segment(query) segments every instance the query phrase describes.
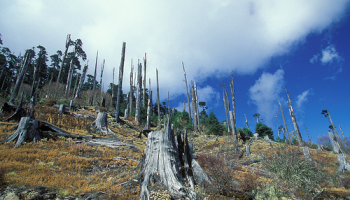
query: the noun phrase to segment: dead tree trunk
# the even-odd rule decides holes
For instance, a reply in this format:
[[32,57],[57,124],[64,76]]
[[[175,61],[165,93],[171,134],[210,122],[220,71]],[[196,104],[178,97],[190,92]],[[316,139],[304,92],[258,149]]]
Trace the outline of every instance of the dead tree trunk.
[[194,86],[195,100],[196,114],[197,122],[197,126],[198,132],[201,132],[200,124],[199,113],[198,99],[197,90],[196,83],[194,80]]
[[290,134],[289,134],[286,122],[284,115],[284,113],[280,102],[279,101],[279,106],[281,111],[282,119],[283,117],[284,126],[288,139],[289,145],[291,143]]
[[347,141],[346,137],[345,137],[342,129],[340,125],[339,126],[339,127],[341,131],[343,138],[343,139],[345,142],[346,146],[349,146],[347,142]]
[[226,89],[224,84],[223,83],[222,79],[220,76],[223,90],[223,98],[225,110],[227,126],[228,130],[226,131],[230,132],[230,127],[229,123],[228,110],[226,99],[225,93],[225,89]]
[[126,42],[123,42],[121,57],[121,60],[119,70],[119,74],[118,89],[117,96],[116,109],[116,113],[115,120],[118,124],[119,123],[119,119],[120,107],[121,99],[123,98],[122,95],[122,84],[123,74],[125,58],[125,54]]
[[83,84],[85,80],[85,78],[87,71],[88,67],[88,63],[84,66],[82,76],[80,78],[79,85],[76,92],[75,99],[78,98],[80,98],[80,96]]
[[141,122],[141,98],[142,82],[142,65],[139,61],[138,64],[138,68],[137,85],[137,91],[136,108],[135,116],[135,120],[139,125]]
[[299,129],[295,116],[291,101],[287,88],[286,88],[288,99],[288,104],[290,113],[293,123],[296,134],[298,140],[299,146],[303,146],[302,141],[302,139]]
[[250,129],[249,128],[248,121],[246,117],[246,113],[245,116],[246,125],[248,129],[249,131]]
[[332,148],[333,146],[333,151],[335,154],[339,154],[340,152],[340,147],[338,141],[337,143],[337,139],[334,133],[330,131],[328,131],[329,137],[331,142]]
[[22,117],[19,123],[17,130],[6,139],[3,143],[6,142],[16,141],[15,147],[26,141],[33,141],[34,143],[40,139],[38,128],[39,128],[38,121],[30,118],[31,117]]
[[[69,96],[71,86],[73,74],[74,65],[73,64],[73,59],[74,57],[73,57],[70,62],[69,74],[68,75],[66,88],[65,93],[66,96]],[[75,56],[75,52],[74,55]]]
[[93,106],[94,93],[96,85],[95,83],[96,81],[97,65],[98,57],[98,50],[97,52],[96,58],[95,69],[94,74],[93,85],[92,94],[89,104],[89,106]]
[[147,115],[147,119],[146,124],[144,129],[149,130],[150,128],[150,121],[152,106],[152,93],[151,88],[149,83],[149,96],[148,100]]
[[280,132],[278,123],[277,110],[276,113],[276,122],[277,126],[278,136],[277,136],[279,139]]
[[235,153],[238,153],[239,150],[238,145],[238,139],[236,131],[236,122],[235,105],[234,88],[233,74],[232,72],[231,79],[230,87],[231,89],[232,107],[232,111],[230,115],[232,128],[233,135],[233,139],[235,144]]
[[130,80],[130,85],[129,100],[128,109],[129,115],[130,117],[133,107],[133,92],[134,94],[133,89],[133,71],[134,67],[133,64],[133,60],[131,60],[131,65]]
[[160,117],[160,107],[159,92],[159,82],[158,75],[158,71],[156,68],[156,72],[157,86],[157,99],[158,113],[158,126],[160,127],[161,118]]
[[174,132],[171,128],[169,118],[168,121],[166,131],[158,131],[149,133],[145,148],[146,155],[141,164],[142,168],[140,173],[141,181],[141,185],[140,200],[149,199],[150,197],[150,191],[161,189],[167,190],[173,199],[196,199],[196,194],[184,185],[188,184],[193,189],[195,184],[200,185],[212,185],[212,184],[207,174],[205,173],[194,159],[188,143],[186,131],[183,135],[179,133],[177,139],[178,141],[176,145]]
[[71,37],[70,39],[71,35],[69,34],[68,33],[66,40],[65,51],[62,58],[61,64],[58,75],[57,82],[58,84],[60,81],[60,80],[62,72],[65,59],[67,55],[68,50],[71,42]]
[[[233,132],[233,138],[234,144],[235,154],[236,154],[240,151],[238,145],[238,138],[236,132],[234,128],[232,128]],[[229,113],[231,125],[232,127],[236,126],[233,124],[234,118],[233,111],[229,111]]]
[[184,63],[182,62],[184,74],[185,81],[184,79],[186,86],[187,97],[188,107],[189,118],[191,121],[191,110],[189,96],[188,86],[187,81],[186,74],[184,66]]
[[103,74],[105,62],[105,58],[103,61],[103,63],[101,69],[100,84],[100,89],[101,103],[103,101],[102,92],[102,79],[103,81],[102,77],[103,79]]
[[67,107],[63,104],[62,103],[59,107],[58,113],[60,114],[64,114],[65,110],[65,107]]
[[29,56],[27,52],[24,57],[23,63],[21,67],[21,70],[17,78],[16,83],[14,89],[12,93],[11,99],[10,99],[8,104],[11,106],[14,106],[14,101],[17,96],[21,85],[27,70],[29,60],[28,58]]
[[147,105],[146,98],[146,71],[147,59],[146,54],[145,52],[144,63],[144,70],[143,85],[143,106],[146,106]]
[[114,82],[115,68],[114,66],[113,69],[113,75],[112,82],[112,86],[111,90],[112,88],[112,93],[110,105],[111,107],[113,105],[113,101],[115,93],[114,86],[115,85]]
[[192,104],[193,124],[194,132],[196,133],[198,132],[197,121],[196,109],[195,102],[195,97],[194,86],[191,87]]
[[81,76],[80,72],[79,74],[78,72],[77,75],[75,85],[73,91],[72,99],[73,97],[74,99],[77,90],[78,88],[79,80]]
[[308,131],[306,125],[307,124],[303,124],[305,125],[306,132],[309,140],[310,145],[311,143],[311,139],[308,133]]

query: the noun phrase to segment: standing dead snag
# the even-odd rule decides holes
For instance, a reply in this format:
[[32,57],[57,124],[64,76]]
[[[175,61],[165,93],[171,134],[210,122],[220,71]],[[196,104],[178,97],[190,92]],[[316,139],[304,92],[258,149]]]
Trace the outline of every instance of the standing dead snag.
[[178,145],[176,144],[175,139],[174,132],[171,128],[169,116],[166,131],[158,131],[149,133],[145,148],[146,155],[141,164],[142,168],[140,173],[141,181],[141,185],[140,200],[149,199],[151,191],[160,189],[167,190],[174,199],[179,199],[183,198],[188,199],[196,199],[196,194],[188,188],[184,186],[187,183],[193,188],[195,184],[206,184],[211,185],[209,178],[194,159],[190,150],[186,133],[182,137],[180,133],[177,138],[178,140]]
[[95,66],[94,76],[93,83],[92,95],[89,103],[89,106],[93,106],[93,101],[95,88],[96,84],[95,85],[96,79],[97,68],[98,54],[98,50],[97,52]]
[[71,44],[71,37],[70,39],[71,35],[69,34],[68,33],[66,40],[65,51],[62,58],[61,64],[58,75],[57,80],[58,84],[60,81],[60,80],[63,68],[65,58],[66,58],[69,47]]
[[159,92],[159,82],[158,75],[158,71],[156,68],[156,72],[157,86],[157,99],[158,113],[158,125],[160,128],[160,120],[161,122],[160,115],[160,107]]
[[199,132],[198,131],[197,120],[197,115],[195,103],[195,97],[194,86],[191,87],[192,104],[193,120],[193,128],[195,133]]
[[290,137],[287,126],[283,111],[282,107],[280,102],[279,101],[279,105],[281,112],[281,114],[283,119],[285,131],[287,133],[288,141],[290,144],[291,142]]
[[87,64],[84,66],[82,75],[81,75],[78,87],[76,92],[75,99],[78,98],[80,98],[80,96],[83,84],[85,80],[86,73],[87,73],[88,66],[88,62],[87,60]]
[[223,91],[223,97],[225,112],[226,116],[226,120],[228,131],[229,133],[230,131],[229,118],[228,111],[229,107],[227,105],[228,102],[226,102],[226,97],[225,92],[226,88],[224,84],[223,83],[222,78],[220,77],[222,85]]
[[129,97],[128,112],[128,116],[130,116],[133,108],[133,92],[134,94],[133,89],[133,71],[134,67],[133,65],[133,61],[131,58],[131,65],[130,80],[130,88]]
[[146,98],[145,99],[146,95],[146,69],[147,59],[146,54],[145,52],[144,63],[144,70],[143,85],[143,105],[145,106],[147,105]]
[[119,68],[119,76],[118,87],[117,96],[116,109],[116,113],[115,120],[118,124],[119,123],[119,119],[120,107],[121,99],[123,98],[122,95],[122,85],[123,73],[125,58],[125,54],[126,42],[123,42],[121,57],[121,60]]
[[135,116],[135,120],[139,125],[141,122],[141,98],[142,82],[142,65],[139,61],[138,64],[138,68],[137,85],[137,91],[136,108]]
[[231,89],[232,107],[232,111],[230,111],[230,118],[232,129],[233,135],[233,139],[235,147],[235,153],[238,153],[239,151],[238,143],[238,139],[236,131],[236,122],[235,105],[234,88],[233,74],[232,72],[231,78],[230,89]]
[[200,126],[199,111],[198,103],[198,99],[197,90],[196,83],[194,80],[194,85],[195,101],[196,112],[197,120],[197,127],[199,133],[201,130]]
[[186,74],[184,66],[184,63],[182,62],[184,74],[185,81],[184,79],[186,86],[187,98],[188,104],[188,108],[189,118],[191,121],[191,110],[189,96],[188,88]]
[[287,88],[286,89],[286,90],[288,98],[288,104],[290,113],[293,123],[297,138],[298,142],[300,146],[303,146],[302,141],[302,139],[299,129],[295,116],[291,101]]
[[150,121],[152,109],[152,98],[151,83],[151,79],[149,79],[149,96],[148,100],[147,115],[147,119],[146,124],[144,129],[147,130],[151,129],[150,128]]
[[[105,63],[105,59],[104,58],[103,63],[101,69],[100,84],[100,88],[101,102],[103,101],[102,90],[102,80],[104,68]],[[112,89],[113,91],[113,88]]]
[[14,106],[14,100],[17,96],[21,85],[22,83],[27,70],[27,68],[29,64],[29,54],[26,52],[24,57],[22,61],[21,70],[19,73],[19,75],[17,77],[16,83],[12,93],[11,99],[10,99],[8,104],[11,106]]

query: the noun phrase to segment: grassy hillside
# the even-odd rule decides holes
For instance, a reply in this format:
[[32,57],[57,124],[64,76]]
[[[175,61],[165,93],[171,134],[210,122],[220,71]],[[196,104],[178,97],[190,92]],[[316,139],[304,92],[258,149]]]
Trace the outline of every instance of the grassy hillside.
[[[259,199],[310,199],[321,191],[319,199],[341,199],[350,196],[350,173],[341,174],[337,173],[336,155],[329,151],[318,151],[310,149],[313,162],[306,161],[299,147],[287,145],[282,143],[269,143],[263,140],[252,141],[250,158],[244,154],[233,154],[233,142],[230,136],[212,136],[190,133],[190,142],[194,147],[193,151],[199,163],[212,178],[217,190],[211,190],[204,186],[199,186],[194,189],[202,199],[232,199],[242,197],[244,193],[249,193]],[[141,139],[134,136],[139,133],[125,125],[121,126],[113,122],[113,118],[109,116],[109,127],[116,133],[122,142],[135,145],[138,149],[123,146],[115,148],[111,148],[103,146],[89,146],[82,142],[66,138],[44,139],[37,143],[26,143],[14,149],[14,143],[0,144],[0,180],[3,191],[7,186],[16,187],[26,186],[32,188],[43,185],[58,192],[60,198],[99,191],[106,193],[110,199],[139,199],[139,184],[122,184],[128,181],[132,181],[139,171],[138,164],[144,153],[144,145],[147,139],[144,135]],[[62,116],[57,114],[57,108],[45,106],[36,106],[35,118],[41,120],[49,122],[67,131],[75,134],[100,136],[98,132],[94,132],[89,126],[93,119],[74,117],[68,113]],[[11,134],[18,123],[14,122],[0,122],[0,137],[2,141]],[[155,191],[151,194],[153,199],[165,199],[170,197],[165,191]],[[97,112],[91,106],[84,110],[79,110],[75,113],[97,116]],[[266,157],[266,160],[246,166],[238,164],[247,161]],[[128,122],[139,129],[144,128],[138,126],[129,118]],[[239,145],[242,150],[248,144],[240,141]],[[113,134],[101,137],[117,137]],[[267,175],[263,172],[271,172]]]

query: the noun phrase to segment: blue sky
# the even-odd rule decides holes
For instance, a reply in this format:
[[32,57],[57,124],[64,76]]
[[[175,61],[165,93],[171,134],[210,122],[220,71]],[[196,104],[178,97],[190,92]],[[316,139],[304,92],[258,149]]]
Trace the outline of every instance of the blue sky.
[[69,32],[73,39],[81,38],[90,63],[88,73],[92,74],[96,51],[99,50],[99,66],[105,58],[104,90],[112,80],[112,69],[119,66],[122,43],[126,42],[126,58],[123,85],[123,90],[128,91],[131,58],[136,64],[138,59],[142,60],[145,52],[148,60],[147,78],[152,79],[152,90],[155,91],[155,68],[159,70],[161,101],[167,102],[168,90],[171,97],[170,106],[182,109],[186,97],[186,93],[181,62],[185,63],[188,80],[197,81],[199,101],[206,101],[210,109],[213,109],[220,121],[225,120],[220,76],[228,88],[232,70],[235,84],[237,127],[245,127],[244,115],[246,113],[251,129],[255,126],[254,113],[260,113],[263,122],[272,127],[276,135],[276,110],[278,114],[278,124],[283,124],[277,101],[282,103],[289,131],[293,130],[287,105],[286,86],[289,91],[303,139],[307,140],[305,124],[314,142],[321,135],[326,134],[329,126],[326,118],[320,114],[323,109],[328,109],[337,128],[341,125],[346,135],[350,134],[349,118],[346,114],[350,112],[349,99],[349,41],[350,29],[349,0],[291,0],[287,1],[271,0],[230,1],[226,0],[163,1],[157,0],[108,1],[78,0],[72,1],[14,0],[3,1],[0,10],[0,31],[4,45],[17,54],[29,48],[41,45],[45,47],[50,56],[58,50],[63,50],[66,36]]

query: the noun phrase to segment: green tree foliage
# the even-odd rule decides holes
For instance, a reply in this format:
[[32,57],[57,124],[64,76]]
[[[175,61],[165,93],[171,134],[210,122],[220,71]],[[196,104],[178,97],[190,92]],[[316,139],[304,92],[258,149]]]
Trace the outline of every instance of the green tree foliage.
[[34,62],[37,67],[38,65],[39,70],[38,73],[38,77],[39,81],[38,83],[40,88],[46,83],[48,82],[48,78],[47,67],[48,67],[46,63],[48,60],[48,55],[45,48],[42,46],[40,45],[36,47],[40,50],[38,51],[37,57]]
[[199,114],[201,115],[199,116],[201,124],[205,125],[207,122],[208,116],[206,112],[206,110],[209,108],[206,106],[206,102],[199,102],[199,106],[203,109],[202,110]]
[[265,137],[263,136],[268,135],[268,137],[272,140],[274,140],[273,136],[273,132],[272,129],[265,124],[259,123],[256,124],[255,132],[259,134],[260,137]]
[[[93,84],[93,79],[94,79],[93,75],[87,74],[87,78],[86,83],[85,81],[82,87],[83,92],[84,91],[87,90],[92,90]],[[98,81],[95,80],[95,86],[98,90],[100,87],[100,86],[98,82]]]
[[175,113],[172,115],[171,116],[171,120],[174,126],[175,131],[178,127],[181,130],[185,129],[189,130],[193,130],[193,127],[191,122],[189,118],[188,112],[185,111],[181,112],[180,112],[175,109]]
[[218,135],[222,135],[223,131],[223,125],[219,123],[219,122],[217,118],[212,109],[211,108],[210,113],[208,117],[207,123],[207,127],[209,134]]
[[237,132],[242,133],[246,136],[250,137],[254,137],[253,136],[252,130],[251,132],[248,128],[244,127],[242,130],[242,128],[238,128],[237,131]]
[[62,61],[61,56],[62,58],[62,51],[58,50],[57,53],[50,56],[51,62],[50,67],[48,67],[49,78],[53,80],[52,81],[56,82],[57,80],[58,73],[60,68],[60,65]]

